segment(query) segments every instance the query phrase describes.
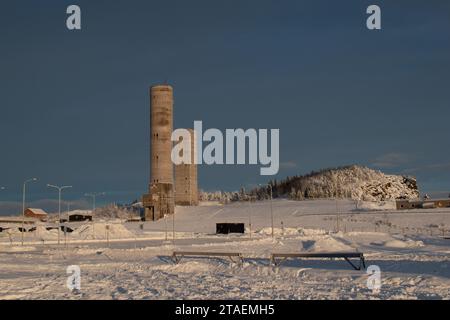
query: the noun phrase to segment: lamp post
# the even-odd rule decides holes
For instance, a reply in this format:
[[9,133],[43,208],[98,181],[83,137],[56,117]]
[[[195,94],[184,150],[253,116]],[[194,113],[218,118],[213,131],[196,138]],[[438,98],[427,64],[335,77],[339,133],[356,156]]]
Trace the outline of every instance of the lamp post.
[[167,215],[164,215],[165,227],[165,240],[167,243],[168,239],[168,232],[167,219]]
[[[66,221],[67,223],[70,219],[70,202],[67,203],[67,208]],[[65,242],[65,246],[67,249],[67,226],[65,225],[64,232]]]
[[4,187],[0,187],[0,191],[3,191],[7,189]]
[[3,191],[7,189],[4,187],[0,187],[0,191]]
[[271,225],[272,231],[271,229],[272,234],[272,238],[274,238],[274,225],[273,208],[273,193],[272,186],[270,183],[269,185],[271,193],[270,192],[271,199],[270,197],[271,214]]
[[336,229],[338,233],[340,230],[340,217],[339,213],[338,200],[336,196],[335,200],[336,212]]
[[22,215],[22,226],[21,239],[21,243],[23,247],[24,241],[24,229],[25,211],[26,193],[26,187],[27,183],[32,182],[34,182],[38,180],[37,178],[32,178],[25,181],[24,180],[23,187],[23,192]]
[[101,192],[97,193],[86,193],[85,196],[87,197],[91,197],[93,201],[92,221],[92,231],[93,239],[95,239],[94,224],[94,214],[96,207],[96,198],[97,196],[101,196],[105,195],[105,192]]
[[[273,198],[273,191],[272,186],[273,185],[269,184],[268,185],[270,189],[270,203],[271,221],[271,234],[273,239],[274,237],[274,225],[273,208],[273,202],[272,204]],[[262,186],[261,184],[258,186]]]
[[72,188],[72,186],[59,186],[48,184],[47,183],[47,187],[54,188],[58,190],[59,200],[58,220],[58,245],[60,244],[61,220],[61,194],[62,190],[69,188]]
[[95,211],[96,207],[96,197],[99,196],[105,195],[105,192],[100,192],[102,193],[88,193],[84,195],[87,197],[91,197],[93,200],[93,211]]
[[340,220],[338,204],[338,198],[340,194],[337,182],[336,181],[335,188],[336,192],[335,194],[335,198],[336,216],[336,232],[339,232],[340,230]]
[[248,201],[249,201],[248,209],[249,217],[248,215],[249,221],[249,234],[251,240],[252,237],[252,216],[251,214],[252,204],[251,202],[253,197],[251,196],[250,196]]
[[175,208],[174,208],[172,216],[172,227],[173,245],[175,245]]

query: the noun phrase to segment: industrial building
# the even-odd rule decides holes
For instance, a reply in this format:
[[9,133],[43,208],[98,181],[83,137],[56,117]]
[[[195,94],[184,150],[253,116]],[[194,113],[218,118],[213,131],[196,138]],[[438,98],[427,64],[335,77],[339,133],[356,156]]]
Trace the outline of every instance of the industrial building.
[[190,133],[191,147],[191,164],[183,164],[175,165],[175,204],[185,206],[198,205],[198,194],[197,171],[197,166],[194,162],[195,155],[196,149],[196,141],[193,129],[187,129]]
[[150,87],[150,122],[151,126],[150,133],[150,180],[148,188],[148,193],[143,195],[144,216],[146,220],[157,220],[174,213],[175,205],[175,201],[180,204],[189,205],[194,205],[198,204],[197,173],[196,165],[188,165],[185,167],[180,167],[176,169],[179,176],[177,183],[179,190],[177,191],[174,184],[174,166],[171,159],[172,145],[171,137],[173,130],[173,88],[169,85],[163,84]]
[[440,199],[430,200],[432,199],[424,200],[413,200],[401,199],[396,201],[396,206],[397,210],[403,210],[412,209],[425,208],[423,209],[432,208],[443,208],[450,207],[450,199]]

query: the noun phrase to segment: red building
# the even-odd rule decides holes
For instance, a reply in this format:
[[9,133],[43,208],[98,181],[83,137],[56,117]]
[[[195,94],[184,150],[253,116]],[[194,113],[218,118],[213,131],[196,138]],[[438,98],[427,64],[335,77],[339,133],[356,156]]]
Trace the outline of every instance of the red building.
[[45,211],[41,209],[31,208],[27,208],[24,213],[25,217],[37,218],[38,219],[42,221],[46,221],[48,216],[48,215]]

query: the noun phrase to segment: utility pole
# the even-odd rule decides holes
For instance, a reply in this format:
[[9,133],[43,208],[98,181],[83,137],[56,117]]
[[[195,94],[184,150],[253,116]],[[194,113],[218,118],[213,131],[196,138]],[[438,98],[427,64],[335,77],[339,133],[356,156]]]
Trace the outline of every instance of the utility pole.
[[0,187],[0,191],[3,191],[7,189],[4,187]]
[[96,198],[97,196],[101,196],[105,195],[105,192],[102,192],[98,193],[88,193],[84,195],[87,197],[91,197],[93,201],[92,219],[92,235],[93,239],[95,239],[94,222],[94,213],[96,209]]
[[271,199],[270,197],[271,214],[271,226],[272,238],[274,238],[274,225],[273,208],[273,193],[272,186],[273,185],[269,184],[271,193],[270,192]]
[[173,245],[175,245],[175,209],[172,215],[173,215],[172,223],[173,239]]
[[72,186],[59,186],[48,184],[47,183],[47,187],[54,188],[58,190],[59,201],[58,220],[58,245],[60,245],[60,241],[61,223],[61,194],[62,190],[69,188],[72,188]]
[[[66,223],[69,222],[70,218],[70,204],[68,201],[67,206]],[[64,232],[65,230],[64,234],[65,240],[65,246],[67,249],[68,244],[67,243],[67,227],[65,224]]]
[[340,220],[339,222],[340,218],[339,213],[338,202],[337,198],[335,198],[336,212],[336,228],[338,233],[340,229]]
[[191,173],[191,169],[190,165],[188,165],[189,167],[188,166],[189,176],[189,206],[192,206],[192,200],[191,187],[192,179],[191,181],[192,176]]
[[167,219],[167,215],[164,215],[165,227],[165,240],[167,243],[168,239],[168,232]]
[[251,203],[252,199],[252,196],[250,196],[249,199],[249,207],[248,205],[249,209],[249,230],[250,240],[252,237],[252,220],[251,211],[252,207]]
[[23,186],[23,194],[22,219],[22,226],[21,241],[22,247],[24,244],[24,232],[25,232],[24,228],[25,212],[26,194],[26,187],[27,183],[32,182],[34,182],[38,180],[37,178],[34,178],[24,181]]

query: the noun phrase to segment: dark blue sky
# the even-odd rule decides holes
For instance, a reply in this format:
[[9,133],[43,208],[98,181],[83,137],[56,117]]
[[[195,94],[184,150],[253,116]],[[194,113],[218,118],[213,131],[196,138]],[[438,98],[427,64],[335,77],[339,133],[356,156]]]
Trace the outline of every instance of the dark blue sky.
[[[0,200],[20,201],[22,180],[35,176],[41,180],[30,186],[30,200],[54,198],[56,194],[44,186],[48,183],[71,184],[75,187],[65,195],[70,199],[81,199],[84,192],[105,191],[109,194],[104,201],[131,201],[146,191],[149,173],[149,107],[148,86],[167,81],[175,88],[175,127],[191,127],[194,120],[202,120],[205,128],[280,128],[280,166],[279,178],[325,167],[357,163],[388,172],[416,175],[423,191],[450,191],[450,185],[450,16],[450,1],[299,1],[234,0],[148,1],[14,1],[2,1],[0,16],[1,49],[0,54],[0,185],[9,189],[0,193]],[[200,187],[209,190],[220,189],[233,190],[245,185],[266,182],[268,178],[259,176],[259,166],[200,166],[199,171]],[[77,3],[82,9],[82,31],[66,30],[66,6]],[[366,30],[366,7],[376,3],[382,8],[382,31]]]

